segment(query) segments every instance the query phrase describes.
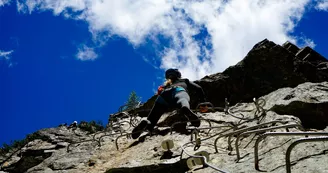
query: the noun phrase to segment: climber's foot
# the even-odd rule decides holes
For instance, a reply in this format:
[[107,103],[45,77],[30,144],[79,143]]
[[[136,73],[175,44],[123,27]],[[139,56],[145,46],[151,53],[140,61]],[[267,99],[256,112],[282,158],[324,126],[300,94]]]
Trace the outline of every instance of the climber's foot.
[[131,135],[133,139],[137,139],[146,128],[150,123],[150,121],[148,120],[143,120],[132,130],[132,134]]
[[190,121],[191,125],[195,127],[199,127],[200,125],[200,121],[197,115],[190,110],[190,109],[186,107],[182,107],[181,110],[184,115],[187,116],[187,117]]

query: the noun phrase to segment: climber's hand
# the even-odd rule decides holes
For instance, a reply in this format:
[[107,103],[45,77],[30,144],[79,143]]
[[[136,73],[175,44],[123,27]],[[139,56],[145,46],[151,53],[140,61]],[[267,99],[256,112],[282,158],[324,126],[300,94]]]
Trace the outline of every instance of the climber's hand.
[[164,86],[162,85],[160,86],[159,86],[157,91],[157,95],[160,95],[164,89]]

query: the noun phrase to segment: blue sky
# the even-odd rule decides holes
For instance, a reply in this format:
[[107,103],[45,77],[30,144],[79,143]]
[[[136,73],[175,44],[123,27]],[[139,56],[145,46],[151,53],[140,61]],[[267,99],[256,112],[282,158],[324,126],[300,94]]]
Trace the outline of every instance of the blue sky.
[[147,0],[132,1],[126,0],[117,1],[65,0],[58,1],[46,0],[0,0],[0,114],[2,122],[0,128],[0,144],[16,139],[22,139],[26,135],[42,128],[53,127],[65,122],[70,123],[75,120],[100,120],[106,123],[109,114],[117,112],[118,108],[126,101],[132,89],[145,101],[153,95],[154,91],[163,81],[163,72],[168,68],[173,67],[181,69],[183,76],[194,80],[199,79],[205,75],[220,72],[241,60],[255,43],[267,38],[279,44],[289,40],[300,46],[310,46],[324,56],[328,57],[327,43],[328,37],[328,1],[291,0],[249,1],[240,0],[222,1],[171,1],[161,0],[157,1]]

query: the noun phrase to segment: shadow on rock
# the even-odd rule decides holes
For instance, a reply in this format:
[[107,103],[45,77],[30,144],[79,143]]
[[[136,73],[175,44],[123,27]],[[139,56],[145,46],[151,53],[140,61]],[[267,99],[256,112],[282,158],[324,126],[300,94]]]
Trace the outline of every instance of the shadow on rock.
[[133,142],[130,146],[127,147],[130,148],[139,144],[140,143],[144,142],[146,137],[151,135],[149,134],[145,134],[147,135],[140,136],[137,141]]
[[152,134],[148,133],[144,135],[139,137],[137,141],[133,142],[128,148],[130,148],[139,144],[140,143],[144,142],[147,136],[152,136],[159,135],[163,136],[167,135],[170,131],[170,129],[164,129],[162,130],[156,129]]
[[41,152],[36,151],[35,153],[31,152],[30,152],[27,154],[23,155],[23,157],[16,163],[7,168],[4,168],[4,171],[12,173],[18,173],[25,172],[29,169],[39,164],[46,159],[52,155],[52,153],[44,153],[42,149],[42,154],[39,153]]
[[170,159],[182,156],[180,155],[173,155],[173,152],[171,151],[165,151],[161,157],[160,156],[160,160]]
[[304,128],[312,128],[321,130],[326,128],[328,125],[328,102],[320,103],[309,103],[298,101],[294,101],[286,105],[276,105],[270,109],[278,114],[285,115],[283,114],[292,115],[298,117],[301,121]]
[[136,172],[141,173],[154,173],[152,172],[161,173],[169,173],[167,172],[182,173],[186,172],[189,170],[186,163],[186,159],[183,159],[178,162],[171,164],[166,164],[150,165],[138,167],[122,168],[114,168],[106,171],[106,173],[132,173]]
[[168,129],[159,130],[161,129],[154,129],[153,133],[152,131],[152,136],[161,135],[159,136],[164,136],[168,134],[169,132],[170,134],[170,128],[166,128]]

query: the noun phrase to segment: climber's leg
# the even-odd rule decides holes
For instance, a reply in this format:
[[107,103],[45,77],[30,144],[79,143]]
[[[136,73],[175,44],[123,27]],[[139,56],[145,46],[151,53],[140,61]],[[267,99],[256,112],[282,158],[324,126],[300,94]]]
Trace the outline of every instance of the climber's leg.
[[191,119],[191,124],[196,127],[198,127],[200,126],[200,122],[198,116],[190,110],[190,106],[189,101],[190,103],[190,98],[187,92],[183,91],[180,91],[176,93],[175,96],[174,96],[177,101],[177,107],[180,108],[180,112],[181,114],[186,116],[190,121]]
[[168,105],[166,101],[160,96],[159,95],[155,102],[153,107],[150,112],[146,120],[141,121],[138,126],[135,127],[132,132],[132,138],[135,139],[139,137],[143,131],[144,130],[148,129],[146,130],[152,131],[154,127],[155,126],[162,115],[163,114],[168,110]]

